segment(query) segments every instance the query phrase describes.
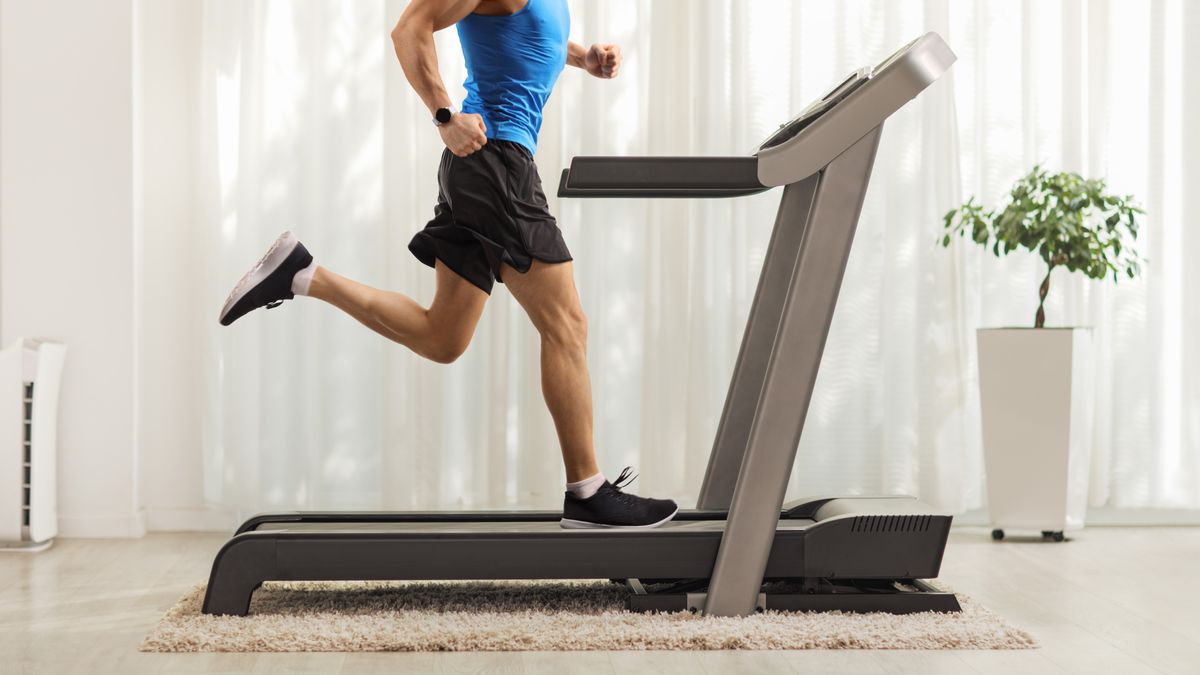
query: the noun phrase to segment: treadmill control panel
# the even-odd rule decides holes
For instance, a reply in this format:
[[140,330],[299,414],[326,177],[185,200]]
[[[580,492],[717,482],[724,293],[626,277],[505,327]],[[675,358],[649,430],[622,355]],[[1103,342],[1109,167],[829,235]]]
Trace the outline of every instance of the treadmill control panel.
[[758,149],[764,149],[778,145],[790,139],[799,133],[822,115],[830,110],[870,79],[874,72],[872,68],[866,67],[854,72],[816,101],[808,106],[798,115],[788,122],[780,126],[776,132],[760,145]]
[[883,71],[919,41],[915,40],[891,54],[875,67],[864,67],[852,73],[820,98],[808,106],[789,122],[780,125],[779,129],[757,148],[761,150],[776,146],[794,137],[810,125],[814,121],[833,108],[877,74]]

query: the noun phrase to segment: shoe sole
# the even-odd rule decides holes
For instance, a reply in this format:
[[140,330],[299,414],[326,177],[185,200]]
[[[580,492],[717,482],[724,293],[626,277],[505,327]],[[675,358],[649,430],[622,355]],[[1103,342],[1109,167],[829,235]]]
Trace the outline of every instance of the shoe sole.
[[564,518],[560,520],[560,526],[564,529],[650,529],[659,527],[672,520],[677,514],[679,510],[678,508],[665,518],[655,523],[644,525],[614,525],[595,523]]
[[276,240],[254,267],[241,278],[230,293],[219,315],[219,322],[223,324],[226,317],[232,309],[243,297],[275,271],[287,259],[300,241],[289,231],[285,231]]

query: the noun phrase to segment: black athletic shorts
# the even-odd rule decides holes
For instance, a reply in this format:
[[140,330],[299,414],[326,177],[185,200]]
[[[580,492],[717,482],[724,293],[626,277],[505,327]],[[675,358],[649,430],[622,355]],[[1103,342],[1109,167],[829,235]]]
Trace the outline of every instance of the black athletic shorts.
[[495,281],[499,281],[501,264],[508,264],[520,272],[526,272],[534,259],[552,263],[565,262],[573,259],[550,212],[533,159],[527,147],[515,142],[489,139],[483,148],[465,157],[457,157],[447,149],[443,152],[439,168],[439,195],[433,218],[410,242],[409,249],[423,263],[432,267],[438,259],[453,271],[489,294]]

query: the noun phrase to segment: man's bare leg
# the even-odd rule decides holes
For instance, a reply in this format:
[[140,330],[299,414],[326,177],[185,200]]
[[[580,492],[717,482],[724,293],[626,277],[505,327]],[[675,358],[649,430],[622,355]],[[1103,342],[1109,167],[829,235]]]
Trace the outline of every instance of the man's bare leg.
[[323,267],[317,267],[308,291],[309,296],[323,300],[339,308],[379,334],[405,346],[422,357],[441,363],[451,363],[463,353],[469,344],[489,295],[463,278],[438,261],[436,265],[437,285],[434,299],[428,310],[404,294],[377,289],[341,276]]
[[[587,325],[574,284],[571,263],[554,264],[536,263],[525,274],[504,266],[500,273],[541,334],[541,362],[543,394],[556,426],[568,480],[560,526],[566,528],[624,527],[658,527],[672,519],[679,509],[674,501],[641,497],[622,491],[628,483],[626,470],[613,482],[606,481],[596,462],[592,438],[592,404],[586,357]],[[233,287],[217,319],[227,326],[256,309],[276,307],[297,295],[314,296],[338,307],[368,327],[430,359],[446,363],[455,360],[468,346],[488,295],[438,262],[436,298],[428,309],[402,294],[380,290],[345,278],[316,265],[307,250],[290,232],[284,232],[254,267]]]
[[501,269],[501,278],[528,315],[541,336],[541,372],[543,395],[554,422],[559,440],[568,482],[576,482],[600,473],[594,451],[591,389],[586,357],[587,323],[573,279],[573,267],[571,262],[552,264],[535,261],[526,274],[506,265]]

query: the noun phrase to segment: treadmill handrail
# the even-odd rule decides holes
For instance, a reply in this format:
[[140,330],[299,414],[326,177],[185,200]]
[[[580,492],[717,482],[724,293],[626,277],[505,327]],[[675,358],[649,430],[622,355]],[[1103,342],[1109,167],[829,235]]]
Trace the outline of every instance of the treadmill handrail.
[[717,156],[709,157],[647,156],[638,157],[616,156],[582,156],[573,158],[570,167],[562,172],[558,197],[696,197],[700,198],[741,196],[753,194],[770,189],[758,180],[757,158]]

